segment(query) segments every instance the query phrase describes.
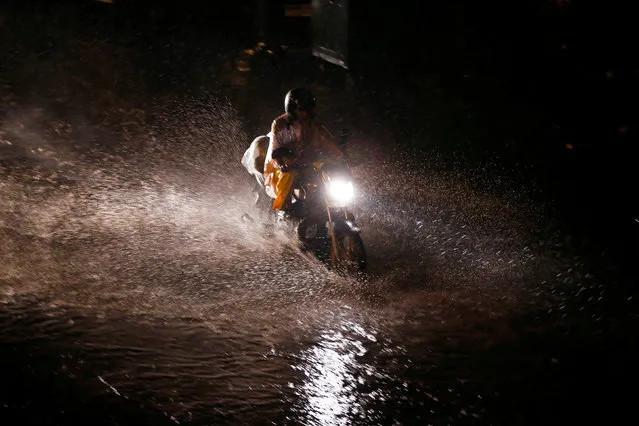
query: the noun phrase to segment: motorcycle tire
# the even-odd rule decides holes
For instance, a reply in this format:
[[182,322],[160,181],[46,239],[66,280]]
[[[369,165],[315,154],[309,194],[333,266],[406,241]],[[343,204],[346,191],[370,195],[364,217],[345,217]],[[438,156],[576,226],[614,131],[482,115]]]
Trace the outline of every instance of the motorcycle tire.
[[363,241],[360,235],[356,233],[350,233],[342,235],[335,236],[331,253],[331,262],[332,266],[339,270],[347,272],[356,273],[364,272],[367,265],[367,257]]

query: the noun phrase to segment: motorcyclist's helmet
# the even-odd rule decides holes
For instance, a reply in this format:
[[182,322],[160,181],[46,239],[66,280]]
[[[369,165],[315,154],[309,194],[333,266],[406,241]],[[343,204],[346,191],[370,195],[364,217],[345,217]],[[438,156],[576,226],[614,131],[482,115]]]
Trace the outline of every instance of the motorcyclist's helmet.
[[287,114],[291,115],[295,115],[296,112],[300,110],[309,110],[313,109],[316,105],[316,101],[314,97],[310,91],[306,89],[302,88],[294,88],[288,92],[285,98],[285,110]]

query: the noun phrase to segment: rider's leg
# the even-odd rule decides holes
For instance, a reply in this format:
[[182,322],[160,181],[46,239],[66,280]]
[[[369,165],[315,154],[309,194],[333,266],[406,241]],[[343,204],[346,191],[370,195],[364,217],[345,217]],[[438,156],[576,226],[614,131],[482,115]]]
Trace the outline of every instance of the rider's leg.
[[284,210],[286,209],[289,196],[293,187],[295,176],[294,172],[285,172],[277,171],[278,177],[276,181],[274,186],[276,197],[273,203],[273,209],[278,210]]

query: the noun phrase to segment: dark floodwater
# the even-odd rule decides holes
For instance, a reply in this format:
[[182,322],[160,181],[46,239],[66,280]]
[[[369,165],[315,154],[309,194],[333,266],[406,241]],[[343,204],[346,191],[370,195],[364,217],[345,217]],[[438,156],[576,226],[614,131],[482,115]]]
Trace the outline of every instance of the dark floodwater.
[[[0,189],[0,346],[1,368],[0,415],[11,424],[295,424],[316,425],[383,424],[541,424],[621,418],[630,413],[629,394],[621,391],[625,379],[635,376],[635,299],[619,290],[616,266],[604,255],[577,247],[549,221],[545,210],[518,193],[489,191],[499,178],[490,174],[436,167],[434,158],[421,159],[422,165],[405,168],[409,154],[390,150],[389,134],[362,126],[348,149],[355,161],[359,218],[371,265],[368,278],[357,280],[335,275],[316,259],[301,253],[288,234],[268,234],[261,226],[242,224],[240,216],[250,210],[249,179],[238,163],[255,130],[278,112],[280,102],[272,102],[240,73],[210,76],[196,70],[188,76],[200,82],[226,81],[225,90],[182,90],[171,74],[136,76],[132,49],[105,40],[88,44],[79,36],[61,43],[46,58],[10,48],[14,70],[3,70]],[[340,92],[315,84],[317,95],[340,100]],[[284,79],[272,94],[302,81]],[[326,120],[345,113],[336,101]],[[115,76],[127,76],[120,86]]]

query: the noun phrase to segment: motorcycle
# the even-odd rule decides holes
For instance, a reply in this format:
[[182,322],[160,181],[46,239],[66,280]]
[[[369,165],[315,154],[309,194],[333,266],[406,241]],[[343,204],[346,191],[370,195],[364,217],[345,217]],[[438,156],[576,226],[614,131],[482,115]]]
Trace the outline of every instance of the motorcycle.
[[297,237],[308,247],[314,247],[320,256],[326,253],[326,247],[322,245],[321,241],[330,241],[330,264],[333,268],[347,272],[362,272],[366,269],[367,261],[366,252],[359,228],[350,207],[354,197],[354,187],[350,174],[342,167],[331,167],[328,163],[317,163],[298,167],[298,174],[291,197],[292,215],[299,220],[297,227]]
[[[311,251],[322,260],[327,260],[330,266],[339,271],[349,273],[361,273],[365,271],[367,264],[366,252],[359,228],[351,208],[355,193],[351,174],[346,164],[332,164],[328,162],[317,162],[310,164],[304,164],[295,166],[296,176],[290,198],[288,211],[293,222],[297,222],[296,230],[297,236],[305,250]],[[278,159],[278,153],[273,151],[273,158]],[[285,169],[287,165],[280,163]]]

